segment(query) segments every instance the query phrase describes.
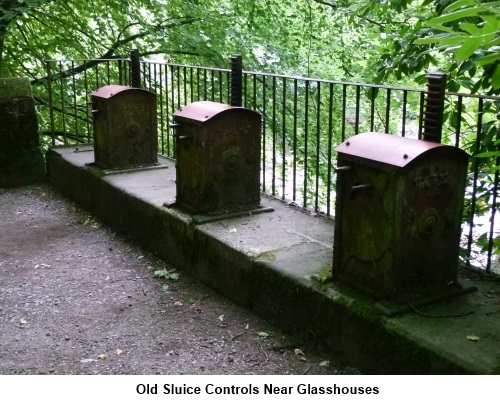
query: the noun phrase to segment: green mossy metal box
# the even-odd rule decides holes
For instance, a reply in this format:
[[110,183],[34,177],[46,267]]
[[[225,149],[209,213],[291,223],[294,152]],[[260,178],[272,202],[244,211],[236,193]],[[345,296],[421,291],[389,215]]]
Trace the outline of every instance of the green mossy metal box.
[[379,298],[387,298],[407,294],[427,294],[441,290],[457,280],[459,247],[468,156],[464,151],[454,147],[437,143],[410,139],[382,133],[364,133],[353,137],[338,146],[337,193],[335,216],[333,278]]
[[141,89],[118,85],[111,85],[100,88],[91,94],[94,131],[94,148],[95,164],[110,169],[125,169],[142,167],[156,164],[158,147],[156,108],[156,97],[154,93]]
[[176,128],[176,204],[195,214],[217,214],[256,209],[260,203],[260,161],[261,139],[261,115],[253,110],[209,101],[199,101],[187,105],[174,113],[174,124]]

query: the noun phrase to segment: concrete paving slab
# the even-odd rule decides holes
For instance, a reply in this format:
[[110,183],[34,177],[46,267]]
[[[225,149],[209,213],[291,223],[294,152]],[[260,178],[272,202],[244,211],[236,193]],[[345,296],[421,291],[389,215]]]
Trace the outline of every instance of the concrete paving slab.
[[364,373],[385,374],[500,374],[500,282],[495,278],[476,277],[472,280],[461,279],[462,284],[477,286],[476,291],[395,317],[386,317],[375,309],[376,300],[332,282],[328,278],[332,263],[334,221],[313,215],[294,206],[262,195],[262,204],[274,208],[272,212],[221,220],[201,225],[194,224],[191,215],[174,207],[166,208],[163,203],[175,201],[175,166],[173,161],[160,157],[161,168],[124,173],[108,174],[88,164],[93,162],[92,148],[83,146],[77,151],[73,148],[53,148],[47,155],[49,178],[57,187],[110,225],[130,235],[145,247],[195,275],[216,291],[247,307],[283,329],[313,340],[321,347],[345,358]]

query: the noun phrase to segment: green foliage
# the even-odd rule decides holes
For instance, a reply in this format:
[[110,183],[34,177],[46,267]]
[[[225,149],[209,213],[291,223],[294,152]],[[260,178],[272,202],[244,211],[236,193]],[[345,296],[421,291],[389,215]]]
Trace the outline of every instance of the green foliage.
[[162,278],[166,280],[170,280],[177,281],[179,278],[179,274],[173,270],[168,270],[164,268],[165,269],[158,270],[154,272],[154,276],[158,278]]
[[461,73],[466,73],[473,78],[477,72],[477,67],[483,68],[483,73],[472,86],[472,91],[480,89],[488,90],[492,93],[500,93],[500,1],[484,3],[472,0],[459,0],[444,8],[442,14],[424,23],[424,27],[428,27],[431,31],[429,35],[415,41],[415,44],[428,44],[433,46],[432,50],[438,50],[444,54],[448,53],[454,55],[456,62],[455,68],[458,68]]

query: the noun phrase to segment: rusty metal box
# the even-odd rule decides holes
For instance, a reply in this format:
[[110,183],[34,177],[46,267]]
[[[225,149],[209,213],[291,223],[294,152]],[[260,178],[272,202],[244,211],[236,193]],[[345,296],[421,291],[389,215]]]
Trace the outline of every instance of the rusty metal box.
[[118,85],[109,85],[94,91],[91,95],[94,126],[94,147],[95,163],[106,168],[119,169],[134,168],[156,164],[158,145],[157,134],[156,97],[154,93],[141,89]]
[[468,156],[464,151],[454,147],[432,142],[409,139],[381,133],[365,133],[353,137],[338,146],[337,193],[335,216],[333,278],[378,297],[391,297],[407,294],[434,293],[457,280],[459,247]]
[[194,213],[201,214],[216,214],[254,209],[260,204],[260,175],[261,117],[259,113],[248,109],[209,101],[199,101],[187,105],[174,113],[174,124],[176,128],[176,204]]

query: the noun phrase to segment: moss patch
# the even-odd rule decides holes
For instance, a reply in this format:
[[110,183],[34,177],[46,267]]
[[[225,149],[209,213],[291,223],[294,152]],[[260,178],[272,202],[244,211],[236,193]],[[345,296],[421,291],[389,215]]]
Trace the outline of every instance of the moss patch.
[[32,97],[32,93],[31,84],[28,78],[0,78],[0,103],[6,102],[16,98]]

